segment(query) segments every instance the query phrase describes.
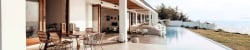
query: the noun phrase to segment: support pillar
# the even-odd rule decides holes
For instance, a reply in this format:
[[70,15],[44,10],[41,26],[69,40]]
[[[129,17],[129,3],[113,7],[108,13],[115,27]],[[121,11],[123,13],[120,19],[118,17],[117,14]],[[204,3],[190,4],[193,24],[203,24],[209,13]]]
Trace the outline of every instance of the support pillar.
[[148,16],[149,22],[148,21],[149,25],[152,25],[152,16],[151,18],[152,14],[150,11]]
[[127,42],[128,41],[127,38],[127,32],[129,24],[128,19],[129,21],[129,17],[127,15],[127,0],[119,0],[119,40],[117,41],[122,42]]

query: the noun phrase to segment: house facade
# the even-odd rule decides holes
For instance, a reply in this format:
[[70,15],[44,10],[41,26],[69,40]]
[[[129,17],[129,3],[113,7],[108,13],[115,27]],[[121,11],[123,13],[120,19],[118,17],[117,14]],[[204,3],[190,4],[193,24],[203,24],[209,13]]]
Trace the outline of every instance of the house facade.
[[[147,24],[152,26],[157,24],[158,22],[158,16],[157,12],[156,12],[143,0],[28,0],[26,1],[32,1],[25,4],[29,4],[27,8],[34,6],[34,5],[31,4],[34,3],[37,5],[37,8],[33,8],[27,9],[28,13],[30,9],[30,11],[34,11],[34,9],[39,12],[38,13],[37,17],[38,19],[38,31],[46,32],[49,31],[48,26],[55,24],[63,26],[64,25],[66,26],[60,28],[64,28],[65,32],[70,32],[69,27],[70,29],[70,24],[73,23],[75,27],[76,27],[80,30],[78,31],[85,31],[86,28],[94,28],[92,29],[96,32],[103,32],[112,31],[116,33],[119,33],[119,41],[124,42],[128,41],[127,40],[127,30],[128,32],[130,26],[138,25],[143,24]],[[28,16],[31,14],[27,14]]]

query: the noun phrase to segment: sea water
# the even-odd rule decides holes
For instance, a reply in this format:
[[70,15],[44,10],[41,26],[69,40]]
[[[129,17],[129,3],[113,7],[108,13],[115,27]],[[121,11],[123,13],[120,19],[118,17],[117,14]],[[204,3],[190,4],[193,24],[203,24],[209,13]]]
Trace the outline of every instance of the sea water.
[[244,34],[250,34],[250,21],[229,21],[231,22],[227,21],[228,22],[223,21],[225,22],[216,22],[217,28],[220,28],[226,31],[231,32],[238,32]]

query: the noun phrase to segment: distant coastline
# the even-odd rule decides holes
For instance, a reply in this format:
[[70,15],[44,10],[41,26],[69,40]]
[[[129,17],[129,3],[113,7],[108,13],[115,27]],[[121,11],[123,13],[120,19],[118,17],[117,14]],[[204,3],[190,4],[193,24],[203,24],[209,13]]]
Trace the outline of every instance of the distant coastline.
[[250,21],[244,21],[246,22],[238,21],[235,21],[231,22],[216,22],[217,27],[215,28],[219,29],[222,29],[228,32],[240,33],[243,34],[250,34]]

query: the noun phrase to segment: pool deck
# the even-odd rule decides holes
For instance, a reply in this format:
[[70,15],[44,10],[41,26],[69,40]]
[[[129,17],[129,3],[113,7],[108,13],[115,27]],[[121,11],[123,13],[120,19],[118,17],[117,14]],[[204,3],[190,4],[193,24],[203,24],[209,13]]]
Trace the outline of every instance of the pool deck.
[[[133,43],[130,41],[129,41],[126,43],[120,43],[116,42],[117,37],[118,39],[118,34],[114,34],[111,36],[106,37],[104,41],[103,42],[103,50],[233,50],[225,46],[220,44],[220,43],[215,42],[209,39],[199,35],[184,28],[173,28],[169,27],[171,28],[167,28],[167,33],[166,37],[162,37],[154,35],[144,35],[146,36],[141,35],[137,36],[139,37],[139,43]],[[36,45],[27,46],[27,50],[38,50],[38,45],[40,44],[36,44]],[[101,50],[101,47],[99,46],[95,46],[96,50]],[[76,42],[72,43],[75,44],[76,44]],[[73,47],[76,48],[76,46]],[[81,48],[83,49],[82,46]]]

